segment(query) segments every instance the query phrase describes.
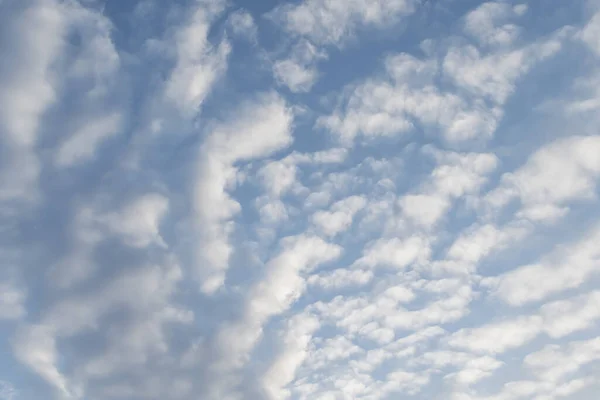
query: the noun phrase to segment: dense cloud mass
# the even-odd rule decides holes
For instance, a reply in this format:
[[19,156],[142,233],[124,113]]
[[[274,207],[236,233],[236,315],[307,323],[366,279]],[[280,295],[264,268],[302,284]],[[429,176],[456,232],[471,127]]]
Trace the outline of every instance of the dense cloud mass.
[[286,400],[597,400],[600,387],[600,2],[595,0],[549,1],[413,0],[0,0],[0,400]]

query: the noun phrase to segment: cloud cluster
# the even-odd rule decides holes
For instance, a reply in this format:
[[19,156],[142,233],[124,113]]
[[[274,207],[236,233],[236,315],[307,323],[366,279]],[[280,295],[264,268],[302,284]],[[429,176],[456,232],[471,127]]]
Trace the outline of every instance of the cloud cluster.
[[600,388],[595,375],[600,362],[600,227],[599,44],[600,10],[596,1],[573,0],[573,11],[541,0],[473,2],[393,0],[308,0],[268,6],[211,0],[112,2],[80,0],[0,0],[0,348],[0,399],[338,400],[447,399],[459,400],[595,399]]

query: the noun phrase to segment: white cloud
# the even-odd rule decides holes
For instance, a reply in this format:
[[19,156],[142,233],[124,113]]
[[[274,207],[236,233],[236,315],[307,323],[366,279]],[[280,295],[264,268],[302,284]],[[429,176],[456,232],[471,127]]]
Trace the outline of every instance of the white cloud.
[[427,147],[424,152],[431,153],[436,158],[439,164],[432,172],[428,180],[423,183],[421,191],[416,194],[409,194],[401,197],[399,201],[403,216],[415,223],[419,227],[425,229],[431,229],[445,216],[452,205],[451,200],[476,193],[486,182],[486,175],[490,174],[496,167],[498,162],[496,157],[490,154],[442,152]]
[[541,300],[553,294],[575,288],[581,285],[590,277],[598,271],[598,248],[596,244],[600,238],[600,232],[596,226],[587,232],[580,241],[556,250],[546,256],[538,263],[522,266],[496,277],[488,278],[483,282],[492,288],[495,295],[510,305],[517,306]]
[[449,374],[445,376],[445,379],[452,379],[459,385],[469,386],[474,384],[485,378],[490,376],[499,368],[504,365],[502,362],[488,356],[474,358],[466,362],[458,372]]
[[291,53],[288,58],[275,61],[273,65],[273,71],[276,81],[281,85],[285,85],[293,92],[309,92],[319,76],[316,64],[320,60],[327,59],[326,53],[320,51],[312,44],[309,41],[301,40],[291,49]]
[[287,191],[296,181],[297,168],[295,164],[284,161],[272,161],[268,163],[259,170],[257,174],[270,195],[275,197],[279,197]]
[[374,275],[372,271],[368,270],[356,269],[351,270],[343,268],[327,272],[325,272],[309,276],[308,283],[322,288],[326,290],[334,290],[349,286],[354,286],[359,287],[364,285],[371,281]]
[[394,22],[398,19],[412,14],[416,7],[416,2],[412,0],[379,0],[367,2],[361,0],[339,1],[310,0],[297,5],[287,5],[281,6],[274,11],[274,18],[279,21],[286,30],[294,34],[304,36],[320,44],[340,44],[349,36],[353,35],[356,29],[366,26],[378,27]]
[[353,219],[356,213],[365,207],[366,203],[366,198],[359,196],[352,196],[334,203],[330,208],[330,211],[319,211],[312,215],[312,222],[327,236],[334,236],[349,229],[353,223]]
[[534,338],[541,332],[543,325],[543,320],[539,317],[536,316],[532,317],[521,317],[511,320],[497,322],[475,328],[464,328],[451,335],[448,341],[449,345],[456,348],[465,349],[478,353],[501,354],[509,350],[522,346]]
[[600,360],[600,340],[596,338],[591,340],[572,342],[567,346],[549,345],[537,352],[529,354],[524,360],[524,365],[536,375],[544,381],[549,382],[560,382],[577,372],[579,369],[587,364]]
[[276,80],[281,84],[283,84],[289,88],[293,92],[304,92],[309,91],[312,86],[318,78],[318,73],[315,68],[306,67],[299,64],[292,60],[289,59],[278,61],[274,64],[273,69]]
[[500,52],[484,55],[474,46],[455,47],[450,49],[444,59],[443,64],[444,73],[455,82],[458,87],[466,90],[473,95],[494,101],[499,105],[503,105],[514,91],[517,80],[531,69],[534,64],[558,52],[561,46],[560,38],[537,44],[507,52]]
[[507,22],[513,17],[521,15],[527,10],[527,5],[523,4],[511,7],[508,3],[496,2],[488,2],[481,5],[465,16],[465,31],[472,36],[482,44],[487,45],[494,45],[505,46],[513,43],[520,33],[520,28],[514,24],[502,22]]
[[[0,339],[7,341],[6,378],[35,398],[105,399],[308,400],[381,400],[398,397],[447,398],[458,400],[543,400],[594,396],[600,295],[596,289],[600,238],[597,216],[600,144],[597,140],[598,69],[594,63],[597,0],[589,0],[584,13],[549,6],[547,19],[532,5],[501,1],[478,3],[462,17],[439,2],[310,0],[280,5],[265,19],[254,3],[245,11],[231,8],[225,1],[193,0],[188,5],[142,0],[130,8],[103,7],[100,1],[0,1],[0,184],[0,265]],[[554,58],[568,41],[587,61],[572,69],[570,58]],[[339,68],[356,63],[354,83]],[[376,75],[359,75],[373,65],[384,58]],[[311,90],[320,75],[334,79]],[[400,44],[405,54],[385,53]],[[334,140],[315,128],[328,128]],[[228,70],[229,59],[242,67]]]
[[600,318],[600,291],[595,291],[583,295],[568,299],[545,304],[541,309],[541,314],[544,319],[545,330],[550,337],[559,338],[570,334],[576,332],[594,327]]
[[308,347],[315,330],[319,328],[319,324],[318,319],[313,316],[307,315],[298,315],[288,322],[287,326],[287,330],[282,338],[282,350],[271,363],[268,369],[262,377],[262,383],[268,394],[268,398],[274,400],[290,398],[290,391],[284,387],[294,380],[297,368],[303,363],[308,354]]
[[[212,367],[219,375],[230,373],[242,367],[248,360],[249,354],[261,338],[264,324],[271,318],[284,312],[302,295],[306,285],[303,275],[319,265],[333,260],[340,256],[342,248],[325,242],[317,237],[300,236],[281,239],[279,252],[267,263],[264,278],[249,289],[241,318],[220,328],[217,337],[218,358]],[[280,358],[275,363],[291,363],[286,375],[281,377],[273,377],[271,372],[266,372],[265,383],[275,396],[293,373],[299,361],[298,356],[302,355],[304,344],[297,342],[293,342],[300,348],[292,349],[289,354],[284,351]],[[210,388],[215,398],[221,398],[232,389],[215,382],[214,386]],[[310,317],[306,322],[308,324],[303,328],[308,328],[314,319]]]
[[134,247],[146,247],[153,243],[165,247],[166,245],[160,234],[160,222],[169,209],[169,204],[168,199],[159,194],[152,193],[140,197],[134,200],[117,213],[112,213],[99,217],[99,221],[103,222],[108,226],[110,230],[122,236],[128,244]]
[[433,195],[424,195],[408,195],[401,198],[400,202],[400,206],[405,216],[419,225],[423,227],[432,227],[445,215],[448,210],[450,205],[448,200],[442,197],[438,197]]
[[[381,78],[370,78],[360,83],[348,86],[343,101],[344,107],[339,107],[330,115],[319,120],[319,124],[327,128],[340,137],[343,143],[350,145],[357,136],[362,135],[367,137],[394,136],[414,131],[416,121],[421,128],[441,135],[446,141],[455,143],[474,139],[487,140],[492,137],[503,114],[502,107],[514,90],[518,79],[524,75],[537,63],[555,54],[560,50],[565,33],[559,32],[548,39],[519,48],[504,50],[500,49],[487,54],[470,45],[453,45],[443,54],[434,54],[423,60],[405,53],[387,57],[385,62],[386,74]],[[443,89],[436,83],[439,75],[446,77],[458,87],[458,91]]]
[[426,238],[414,236],[403,240],[398,238],[386,239],[379,239],[367,247],[364,252],[362,257],[355,262],[355,266],[360,267],[365,266],[371,268],[391,266],[395,268],[402,269],[407,267],[414,263],[423,262],[428,259],[430,252],[429,244]]
[[68,28],[68,19],[65,8],[55,1],[43,1],[26,7],[3,26],[3,35],[13,43],[7,48],[9,41],[2,47],[3,57],[7,63],[0,73],[0,126],[3,132],[1,140],[3,145],[0,179],[0,199],[31,198],[36,195],[36,185],[41,166],[38,158],[34,151],[38,139],[42,116],[56,99],[58,82],[52,68],[53,64],[62,53]]
[[67,380],[64,376],[58,369],[56,365],[58,356],[55,339],[50,327],[39,325],[21,329],[13,344],[15,355],[20,362],[30,367],[45,380],[59,390],[63,396],[70,397],[71,393]]
[[584,42],[593,51],[598,55],[600,55],[600,12],[598,12],[592,16],[592,17],[579,34],[581,38]]
[[195,205],[196,221],[200,234],[197,252],[198,272],[202,289],[205,293],[213,293],[223,284],[229,260],[233,250],[229,242],[229,236],[233,228],[233,218],[240,209],[240,205],[228,193],[228,189],[235,179],[235,163],[265,157],[290,145],[292,141],[291,133],[293,114],[282,99],[274,94],[266,94],[253,103],[246,103],[234,114],[232,122],[215,127],[201,148],[195,192]]
[[[533,153],[524,165],[514,172],[505,174],[502,178],[502,184],[487,196],[487,201],[494,208],[502,207],[515,198],[519,199],[523,207],[518,216],[536,221],[553,220],[564,215],[570,202],[577,200],[594,199],[597,178],[600,174],[600,158],[596,155],[600,153],[600,136],[574,136],[556,140]],[[556,180],[557,175],[562,178]]]
[[[170,303],[172,295],[182,277],[181,268],[167,259],[165,264],[144,266],[131,270],[127,269],[105,285],[89,293],[65,298],[52,304],[43,314],[41,324],[24,326],[14,339],[13,348],[18,359],[59,390],[64,396],[78,398],[83,394],[81,385],[92,379],[125,371],[129,368],[142,366],[148,362],[151,355],[166,351],[166,338],[163,330],[166,323],[189,323],[193,318],[193,314]],[[115,311],[130,312],[137,316],[134,320],[113,326],[116,331],[106,331],[107,346],[101,353],[79,359],[79,367],[72,376],[62,371],[63,365],[59,359],[59,347],[65,344],[64,339],[99,329],[103,318]]]
[[486,108],[481,102],[472,102],[453,93],[442,92],[434,84],[438,68],[434,60],[419,60],[407,54],[401,54],[387,58],[386,63],[387,76],[381,79],[370,79],[348,89],[349,95],[346,101],[345,109],[336,110],[332,115],[320,119],[319,124],[330,129],[347,145],[351,144],[357,135],[363,135],[367,137],[392,136],[408,133],[414,129],[414,119],[424,127],[432,131],[439,129],[443,137],[449,141],[459,141],[476,137],[488,137],[493,134],[499,117],[499,110]]
[[250,13],[244,10],[238,10],[229,17],[228,22],[233,33],[235,35],[242,39],[255,43],[258,38],[258,29],[253,17]]
[[214,84],[226,69],[228,56],[231,50],[229,43],[225,40],[218,44],[216,48],[210,44],[207,37],[212,22],[223,11],[224,2],[219,0],[213,2],[199,1],[189,13],[189,20],[175,33],[174,42],[176,53],[176,64],[166,82],[165,91],[166,98],[172,102],[186,115],[192,115],[198,112],[203,102],[210,92]]

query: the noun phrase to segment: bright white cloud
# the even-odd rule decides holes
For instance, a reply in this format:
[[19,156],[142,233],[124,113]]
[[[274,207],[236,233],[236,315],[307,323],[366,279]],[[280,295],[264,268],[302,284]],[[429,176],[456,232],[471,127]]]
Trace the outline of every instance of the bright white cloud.
[[364,197],[356,196],[352,196],[334,203],[330,208],[330,211],[319,211],[312,216],[313,223],[327,236],[334,236],[348,229],[352,224],[354,215],[363,208],[365,207],[366,201]]
[[448,341],[450,346],[479,353],[501,354],[508,350],[522,346],[537,336],[541,331],[543,322],[541,318],[537,317],[521,317],[516,319],[498,322],[475,328],[469,328],[461,329],[450,337]]
[[292,141],[291,131],[293,116],[291,111],[286,105],[284,100],[274,94],[268,94],[258,98],[256,105],[249,102],[236,113],[231,123],[215,127],[200,150],[198,172],[195,190],[195,208],[198,228],[200,232],[197,252],[198,272],[203,290],[208,293],[214,292],[223,284],[229,260],[233,250],[228,241],[233,228],[232,218],[240,211],[240,205],[228,193],[228,189],[235,184],[235,164],[240,161],[246,161],[267,156],[290,145]]
[[176,65],[166,82],[165,91],[166,98],[172,102],[186,115],[192,115],[198,111],[204,100],[210,92],[214,83],[226,69],[227,58],[231,50],[230,45],[227,41],[223,41],[215,47],[208,41],[208,35],[212,22],[222,11],[224,7],[224,2],[219,0],[214,2],[198,1],[186,15],[188,21],[175,33],[174,44],[176,51]]

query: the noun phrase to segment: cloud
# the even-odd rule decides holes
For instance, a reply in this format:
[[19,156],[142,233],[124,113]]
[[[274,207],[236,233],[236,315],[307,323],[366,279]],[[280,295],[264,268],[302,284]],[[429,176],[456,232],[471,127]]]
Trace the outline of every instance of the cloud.
[[198,272],[203,291],[210,293],[214,292],[223,284],[232,250],[228,240],[233,228],[233,218],[240,210],[240,205],[228,194],[227,189],[235,184],[235,166],[237,162],[266,157],[277,151],[285,148],[292,143],[291,130],[293,115],[283,99],[272,93],[261,96],[253,103],[248,102],[242,106],[233,117],[231,123],[219,125],[214,128],[200,150],[197,176],[195,186],[195,211],[199,232],[199,246],[197,250]]
[[496,296],[505,302],[513,306],[517,306],[542,300],[551,295],[575,288],[581,285],[596,272],[597,264],[597,250],[595,244],[599,237],[598,228],[594,227],[585,234],[584,238],[568,247],[558,249],[545,256],[539,263],[521,266],[511,271],[489,279],[485,281],[492,289]]
[[581,31],[580,36],[584,43],[590,47],[597,55],[600,55],[600,42],[598,39],[598,34],[600,30],[600,13],[595,13],[586,25]]
[[599,359],[600,355],[599,339],[591,339],[591,340],[572,342],[566,348],[562,349],[558,346],[554,345],[550,345],[537,352],[529,354],[524,361],[525,366],[544,381],[553,382],[560,382],[565,378],[571,376],[585,365]]
[[521,29],[519,26],[509,23],[502,24],[511,18],[520,16],[527,12],[527,4],[519,4],[511,7],[509,4],[498,2],[488,2],[481,5],[465,16],[465,31],[476,39],[480,44],[495,46],[504,46],[512,44],[519,36]]
[[97,146],[103,141],[117,134],[120,128],[121,122],[121,116],[117,114],[110,115],[101,117],[94,121],[86,121],[84,127],[74,132],[73,135],[64,142],[56,154],[56,163],[60,166],[70,166],[78,162],[86,161],[93,157]]
[[56,388],[66,397],[71,397],[72,395],[66,379],[56,366],[58,357],[55,340],[52,334],[50,327],[40,325],[22,329],[13,345],[16,357],[21,362],[31,368],[45,380]]
[[19,392],[8,382],[2,381],[0,381],[0,399],[5,400],[12,400],[17,396]]
[[600,318],[598,276],[600,146],[598,131],[597,0],[576,0],[568,7],[512,2],[465,2],[459,8],[446,1],[309,0],[273,6],[247,2],[245,10],[223,1],[162,2],[157,0],[102,4],[98,1],[0,1],[0,282],[0,344],[4,344],[0,398],[231,400],[266,400],[440,398],[464,400],[595,399]]
[[199,1],[193,9],[189,10],[187,21],[175,34],[174,40],[176,56],[176,64],[165,84],[165,97],[170,101],[185,115],[192,115],[197,112],[211,90],[214,83],[225,71],[227,58],[231,50],[229,42],[224,40],[215,47],[208,40],[208,33],[212,22],[222,11],[224,7],[224,1],[209,2]]
[[301,40],[295,44],[291,50],[289,58],[281,60],[275,61],[273,65],[273,71],[276,81],[281,85],[286,85],[293,93],[304,92],[308,92],[315,83],[319,76],[316,65],[319,60],[327,59],[327,54],[316,47],[308,41]]
[[346,230],[351,226],[354,215],[366,206],[366,201],[363,197],[357,196],[352,196],[334,203],[331,207],[329,211],[317,211],[312,217],[313,223],[327,236],[334,236]]
[[[512,173],[506,173],[502,178],[502,184],[487,196],[487,201],[495,208],[503,207],[515,198],[521,201],[522,208],[519,212],[520,217],[536,221],[552,221],[564,215],[568,210],[568,206],[572,201],[591,199],[595,198],[595,190],[597,178],[600,173],[600,164],[596,155],[600,145],[600,138],[596,136],[574,136],[563,139],[559,139],[536,151],[521,168]],[[554,179],[558,174],[565,179]]]
[[307,349],[313,332],[319,328],[319,322],[315,317],[309,316],[297,316],[288,323],[288,330],[282,340],[283,350],[271,364],[263,377],[263,384],[270,399],[277,399],[289,397],[291,392],[287,389],[283,388],[293,381],[296,373],[296,369],[300,367],[304,361],[307,355]]
[[540,332],[542,328],[542,319],[536,316],[534,317],[521,317],[516,319],[493,323],[488,325],[470,329],[462,329],[455,333],[449,338],[448,342],[450,346],[461,349],[466,349],[478,353],[501,354],[510,349],[520,347],[537,336]]
[[364,27],[378,27],[395,22],[399,18],[407,16],[413,13],[417,5],[415,1],[408,0],[377,1],[369,3],[353,0],[349,2],[314,0],[297,5],[285,5],[274,9],[272,17],[282,25],[284,29],[296,35],[302,35],[319,44],[339,44],[355,33],[357,29]]
[[258,29],[253,17],[250,13],[244,10],[239,10],[229,16],[228,22],[232,31],[234,35],[251,42],[256,43],[258,36]]
[[2,129],[2,169],[0,174],[1,184],[0,196],[3,200],[18,199],[31,199],[35,197],[37,180],[40,173],[40,162],[34,151],[39,135],[39,131],[44,113],[56,101],[58,83],[52,71],[52,65],[60,56],[65,45],[65,38],[68,28],[68,19],[67,10],[57,2],[47,1],[34,5],[21,7],[14,15],[3,24],[3,36],[12,39],[3,43],[2,51],[6,60],[0,75],[0,84],[3,88],[0,98],[0,122]]

